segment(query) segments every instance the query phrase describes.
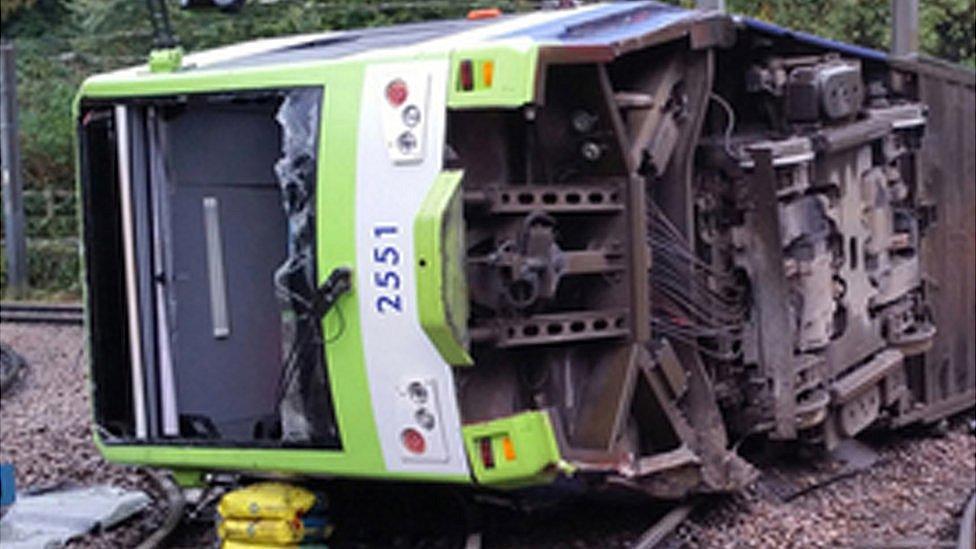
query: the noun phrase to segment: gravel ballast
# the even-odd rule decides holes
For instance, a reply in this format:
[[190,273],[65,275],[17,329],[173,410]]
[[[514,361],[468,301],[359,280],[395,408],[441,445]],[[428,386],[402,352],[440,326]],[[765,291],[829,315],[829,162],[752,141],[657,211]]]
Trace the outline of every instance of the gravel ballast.
[[[0,407],[0,462],[13,463],[18,491],[102,484],[143,490],[156,498],[155,487],[147,475],[134,468],[111,464],[102,459],[92,440],[91,432],[88,377],[83,354],[82,328],[73,326],[57,326],[2,323],[0,327],[0,340],[9,345],[27,360],[27,367],[15,384],[4,394]],[[163,512],[156,505],[117,527],[103,533],[96,533],[72,542],[75,547],[133,547],[160,523]]]
[[[911,430],[897,435],[868,437],[864,442],[879,454],[878,462],[869,469],[789,499],[761,481],[741,495],[708,498],[665,543],[665,547],[939,547],[954,541],[962,508],[976,486],[976,440],[964,422],[958,422],[941,437],[931,431]],[[26,358],[29,366],[0,402],[0,461],[15,463],[18,488],[105,484],[145,490],[158,499],[153,482],[136,468],[108,464],[100,456],[91,439],[88,377],[83,357],[82,331],[79,327],[0,323],[0,339]],[[537,517],[507,517],[505,524],[488,522],[483,535],[486,547],[630,547],[661,512],[660,504],[644,507],[582,506],[577,502]],[[71,543],[77,547],[133,547],[161,523],[164,511],[158,505],[109,532],[91,535]],[[813,471],[817,465],[791,464],[790,474],[804,474],[804,466]],[[764,470],[782,473],[782,468],[770,466]]]
[[896,437],[890,435],[866,440],[879,454],[879,461],[868,470],[812,490],[789,501],[764,488],[762,480],[743,494],[709,501],[670,540],[670,547],[763,548],[794,547],[844,547],[873,548],[908,547],[954,547],[963,508],[976,486],[976,439],[962,421],[942,437],[929,432],[907,431]]

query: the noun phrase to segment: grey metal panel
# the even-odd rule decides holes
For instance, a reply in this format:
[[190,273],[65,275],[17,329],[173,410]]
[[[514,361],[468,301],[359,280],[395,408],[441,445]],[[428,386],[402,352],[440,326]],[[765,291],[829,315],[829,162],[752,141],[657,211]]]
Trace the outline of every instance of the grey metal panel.
[[171,300],[167,298],[167,289],[172,282],[172,244],[168,200],[171,190],[171,184],[165,165],[165,147],[161,141],[161,134],[156,107],[149,107],[147,111],[147,139],[149,147],[152,212],[154,295],[156,299],[156,337],[161,431],[164,436],[179,436],[178,406],[172,358],[170,322]]
[[[223,440],[251,440],[256,421],[276,411],[278,381],[282,359],[281,315],[273,281],[274,271],[286,257],[288,229],[272,167],[280,151],[280,135],[272,110],[238,114],[239,120],[225,115],[229,112],[220,106],[192,106],[167,124],[165,138],[170,148],[169,165],[174,168],[170,205],[173,279],[169,292],[174,303],[172,321],[172,356],[180,415],[206,416],[213,422]],[[219,202],[219,219],[225,282],[227,320],[233,329],[225,338],[214,338],[203,199],[210,197]]]
[[167,123],[168,166],[177,185],[259,185],[278,186],[273,167],[280,154],[278,128],[274,120],[274,103],[265,105],[220,103],[193,104]]
[[375,49],[403,47],[478,28],[482,26],[499,23],[505,17],[480,20],[443,20],[357,30],[339,34],[322,39],[258,54],[244,56],[237,58],[204,66],[202,70],[261,66],[341,58]]
[[935,418],[941,404],[969,393],[969,406],[976,386],[976,339],[973,334],[976,323],[976,149],[974,125],[976,118],[976,94],[973,87],[972,71],[960,68],[955,71],[923,60],[919,63],[901,62],[898,67],[918,73],[918,98],[929,107],[929,122],[921,153],[921,192],[926,201],[937,206],[937,220],[930,228],[931,234],[922,242],[921,263],[934,318],[938,331],[933,347],[926,356],[925,383],[925,399]]
[[131,158],[131,184],[132,218],[134,237],[138,310],[132,313],[139,315],[142,360],[144,375],[147,437],[152,438],[158,436],[158,376],[155,328],[155,310],[153,294],[153,243],[151,229],[151,205],[149,182],[149,165],[145,113],[143,109],[129,108],[129,126]]
[[[254,421],[276,410],[276,381],[280,374],[282,349],[279,308],[273,284],[274,270],[284,260],[286,249],[286,226],[277,189],[236,188],[229,186],[203,188],[178,185],[173,200],[173,223],[176,313],[173,325],[173,358],[180,414],[209,416],[223,437],[233,439],[250,438]],[[221,205],[221,228],[226,276],[226,303],[229,322],[234,328],[225,338],[216,339],[213,330],[203,206],[204,197],[216,197]]]

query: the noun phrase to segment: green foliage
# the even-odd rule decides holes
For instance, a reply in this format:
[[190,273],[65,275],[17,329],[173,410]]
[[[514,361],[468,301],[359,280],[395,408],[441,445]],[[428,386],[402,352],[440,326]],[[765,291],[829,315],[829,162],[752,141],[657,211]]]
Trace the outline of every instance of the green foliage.
[[20,13],[25,11],[32,7],[36,2],[36,0],[5,0],[4,2],[0,2],[0,22],[5,23],[13,18]]
[[[152,32],[144,0],[1,0],[0,19],[4,38],[14,40],[17,46],[22,156],[27,187],[36,191],[73,189],[73,166],[71,104],[78,85],[86,75],[144,62],[152,46]],[[229,15],[215,11],[185,11],[178,9],[176,0],[168,0],[173,27],[185,49],[192,51],[262,37],[402,23],[448,17],[461,17],[471,8],[497,6],[508,12],[535,9],[539,0],[279,0],[272,2],[251,0],[241,12]],[[890,0],[727,0],[729,10],[811,33],[879,49],[888,48],[890,19]],[[976,67],[976,0],[923,0],[920,11],[922,51]],[[65,289],[77,288],[74,254],[31,246],[32,283]],[[49,221],[29,223],[30,236],[50,238],[70,229],[71,222]],[[690,7],[695,0],[669,0]]]
[[73,97],[84,74],[81,69],[67,57],[32,51],[33,43],[27,42],[25,47],[18,43],[18,85],[20,130],[24,176],[28,186],[40,188],[51,187],[70,188],[73,179],[72,150],[71,145],[73,126],[71,119],[71,108]]
[[[746,15],[787,27],[834,39],[886,51],[890,45],[891,5],[889,0],[726,0],[729,12]],[[961,63],[976,68],[976,0],[923,0],[920,4],[920,44],[922,52],[937,57]],[[694,0],[670,0],[686,7],[694,5]]]
[[887,49],[889,38],[890,16],[890,0],[827,0],[814,2],[798,0],[729,0],[729,11],[746,14],[787,27],[843,41],[880,49]]
[[[78,299],[81,293],[80,268],[80,261],[77,239],[37,239],[27,240],[27,280],[29,291],[28,299],[62,299],[71,300]],[[0,287],[7,290],[5,248],[0,247]],[[5,299],[12,297],[3,293],[1,297]]]
[[4,39],[12,39],[37,38],[62,32],[61,26],[67,13],[62,0],[3,0],[0,4],[0,16]]
[[[256,38],[339,29],[378,26],[451,17],[462,17],[473,7],[498,6],[510,11],[523,11],[537,5],[536,0],[481,0],[473,2],[454,0],[282,0],[275,2],[251,2],[239,13],[227,14],[214,10],[179,10],[171,0],[170,15],[173,27],[183,46],[190,51],[219,46]],[[73,45],[80,51],[96,50],[103,54],[146,54],[151,44],[151,31],[144,2],[129,0],[65,0],[72,13],[77,35]]]
[[976,67],[976,51],[973,46],[976,42],[976,0],[925,0],[920,6],[920,35],[921,49],[934,56],[960,62],[971,67]]

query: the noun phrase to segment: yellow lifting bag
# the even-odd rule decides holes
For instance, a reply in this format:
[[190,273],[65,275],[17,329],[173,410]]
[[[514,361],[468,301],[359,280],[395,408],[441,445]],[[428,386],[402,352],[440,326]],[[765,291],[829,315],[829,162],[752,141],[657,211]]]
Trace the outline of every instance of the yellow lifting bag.
[[240,519],[223,519],[218,526],[218,534],[221,539],[265,544],[273,546],[285,546],[298,544],[305,536],[300,520],[290,521],[282,519],[264,519],[260,520]]
[[[279,549],[284,546],[278,545],[273,545],[258,543],[251,543],[233,540],[226,540],[221,544],[221,549]],[[323,544],[303,544],[299,546],[303,549],[328,549],[328,546]],[[289,545],[286,547],[299,547],[298,545]]]
[[[260,543],[251,543],[233,540],[226,540],[220,545],[221,549],[279,549],[282,547],[299,547],[299,545],[291,544],[285,546]],[[305,544],[300,546],[303,549],[328,549],[327,546],[322,544],[312,545]]]
[[246,519],[282,519],[291,520],[302,515],[312,508],[316,501],[315,494],[303,488],[278,482],[260,482],[228,493],[223,496],[218,506],[218,513],[225,519],[233,518]]

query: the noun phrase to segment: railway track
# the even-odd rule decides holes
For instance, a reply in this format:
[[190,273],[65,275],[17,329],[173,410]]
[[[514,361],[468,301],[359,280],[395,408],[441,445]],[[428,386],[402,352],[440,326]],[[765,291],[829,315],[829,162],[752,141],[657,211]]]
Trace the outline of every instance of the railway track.
[[[571,545],[578,541],[583,546],[633,546],[638,543],[640,547],[653,547],[663,539],[667,540],[668,536],[660,534],[674,531],[685,520],[672,520],[684,512],[672,514],[669,520],[662,520],[669,514],[666,510],[659,515],[655,513],[656,522],[645,530],[649,522],[640,522],[631,528],[623,525],[637,519],[642,513],[616,509],[612,512],[608,513],[598,508],[571,509],[561,513],[551,520],[543,522],[534,518],[526,518],[518,522],[516,533],[510,533],[515,526],[513,515],[504,514],[503,518],[488,525],[474,525],[475,531],[481,532],[485,547],[502,547],[506,549],[516,547],[540,547],[556,544]],[[54,372],[64,373],[77,370],[67,367],[67,361],[75,356],[78,343],[74,340],[54,338],[52,345],[58,350],[51,354],[50,362],[44,362],[45,354],[35,352],[50,340],[50,335],[60,332],[52,325],[36,324],[32,326],[24,325],[20,336],[16,336],[22,329],[5,333],[4,337],[12,344],[29,351],[28,358],[39,364],[49,364],[59,367],[39,368],[36,374],[36,385],[27,388],[20,396],[21,400],[16,400],[8,402],[50,402],[53,397],[45,396],[54,393],[35,393],[38,386],[61,387],[65,382],[63,377],[53,378],[49,381],[44,381],[44,376]],[[172,487],[168,490],[160,488],[165,495],[162,505],[165,509],[166,524],[160,523],[162,532],[146,540],[153,541],[166,538],[165,545],[180,547],[199,547],[203,532],[209,533],[211,529],[202,530],[199,538],[184,534],[180,536],[182,530],[186,530],[187,523],[179,524],[173,529],[173,517],[181,515],[183,511],[176,509],[181,496],[177,492],[173,492]],[[931,538],[929,545],[920,545],[917,537],[900,546],[912,546],[906,543],[914,541],[914,547],[928,546],[935,547],[973,547],[973,516],[976,512],[976,502],[970,497],[968,506],[958,530],[958,543],[956,537],[957,531],[950,527],[942,537],[936,536],[930,532],[918,534],[924,538]],[[916,458],[906,464],[909,470],[917,470],[919,461],[932,462],[946,459],[944,467],[957,461],[959,457],[973,456],[972,446],[963,447],[956,443],[949,445],[949,440],[936,437],[926,437],[910,444],[920,452],[924,447],[941,446],[939,451],[925,453],[923,458]],[[918,476],[885,476],[880,478],[888,479],[887,485],[892,486],[904,483],[910,487],[931,486],[935,483],[953,484],[948,478],[955,478],[967,469],[957,470],[951,477],[945,476],[929,480],[917,479],[918,484],[911,484]],[[715,525],[709,527],[715,530],[738,530],[741,539],[755,539],[755,530],[751,536],[735,524],[742,524],[733,519],[712,518]],[[881,450],[889,459],[880,461],[877,466],[892,469],[907,455],[890,446],[885,450]],[[44,432],[31,429],[20,429],[20,433],[34,433],[30,436],[42,438],[20,438],[17,444],[34,447],[45,447],[44,438],[52,435],[35,434]],[[8,414],[4,419],[4,448],[10,448],[10,433],[15,432],[15,423]],[[29,415],[30,421],[39,425],[51,420],[42,412],[32,411]],[[378,502],[387,503],[383,498],[376,498],[359,505],[360,509],[371,509],[370,515],[375,514],[372,510],[379,506]],[[889,541],[884,544],[873,545],[879,547],[899,547],[881,532],[870,534],[870,539],[884,539]],[[574,527],[581,532],[590,530],[608,532],[605,534],[597,534],[586,536],[563,532]],[[792,510],[783,510],[775,520],[781,522],[783,516],[792,519],[799,512],[797,507]],[[87,394],[83,391],[57,391],[66,398],[74,398]],[[758,518],[761,522],[760,533],[772,529],[773,520]],[[528,543],[523,543],[522,537],[538,530],[550,532],[536,536]],[[945,510],[945,506],[920,506],[920,513],[930,513],[932,509]],[[687,526],[698,537],[707,526],[696,526],[692,523]],[[705,546],[707,541],[716,541],[715,545],[721,545],[718,539],[693,537],[692,540],[701,541]],[[5,399],[4,405],[5,415],[18,408],[16,404],[9,405]],[[882,501],[892,496],[878,496],[881,500],[875,500],[873,496],[858,499],[857,501]],[[344,520],[336,531],[340,533],[349,530],[349,523]],[[954,505],[966,496],[956,491],[954,497],[950,500]],[[46,465],[36,471],[65,470],[63,467],[53,468]],[[821,488],[826,491],[832,491],[840,483],[832,483]],[[72,374],[80,377],[76,383],[78,387],[84,387],[83,374]],[[53,473],[44,472],[44,480],[54,480]],[[20,454],[24,463],[31,463],[31,459],[26,454]],[[71,408],[71,417],[84,415]],[[119,543],[115,546],[135,546],[136,543]],[[505,534],[502,544],[495,543],[501,534]],[[183,542],[172,544],[173,534]],[[939,522],[943,520],[940,516],[934,516],[931,522]],[[865,509],[858,513],[872,514],[873,510]],[[85,429],[71,429],[81,434],[86,433]],[[814,539],[828,542],[830,538],[820,537]],[[877,517],[887,517],[892,515],[877,513]],[[755,516],[750,516],[748,523],[757,520]],[[765,546],[776,546],[771,541],[767,541]],[[1,303],[0,307],[6,312],[6,303]],[[78,452],[66,452],[66,456],[74,455]],[[967,429],[965,437],[973,437]],[[421,503],[412,507],[426,507]],[[852,506],[859,507],[860,503],[851,503]],[[816,507],[811,507],[814,513],[818,512]],[[889,508],[882,513],[892,513]],[[619,521],[613,517],[623,516]],[[888,519],[878,518],[879,522]],[[212,541],[212,536],[205,539]],[[756,508],[763,507],[757,503]],[[925,489],[918,493],[926,493]],[[958,432],[955,436],[962,437]],[[953,509],[959,508],[952,504]],[[372,546],[384,546],[378,544]]]
[[645,532],[634,544],[634,549],[653,549],[658,546],[679,526],[683,523],[694,509],[693,503],[687,503],[675,507],[648,529]]
[[44,324],[77,325],[83,324],[84,318],[84,310],[80,304],[64,303],[1,302],[0,307],[0,322]]
[[962,517],[958,536],[957,549],[976,549],[976,491],[974,491],[969,500]]
[[[411,490],[396,495],[379,484],[364,492],[342,485],[321,487],[333,503],[340,503],[336,526],[341,538],[332,540],[337,547],[383,547],[404,543],[420,546],[479,548],[494,547],[505,549],[569,544],[581,547],[626,547],[649,549],[701,542],[694,532],[704,527],[692,523],[684,533],[675,534],[695,511],[708,507],[703,499],[694,499],[667,507],[643,506],[637,503],[605,507],[593,500],[566,501],[552,508],[512,506],[497,498],[447,498],[447,491],[415,503],[411,511],[391,512],[379,518],[374,512],[363,516],[360,510],[371,508],[380,500],[391,510],[419,496]],[[954,524],[941,534],[920,533],[906,537],[859,532],[840,545],[876,548],[901,547],[906,548],[937,547],[947,549],[975,549],[976,491],[964,496],[958,493],[946,500],[953,508],[965,496],[964,512],[952,520]],[[182,507],[178,492],[169,491],[164,503],[169,518],[156,535],[156,539],[181,539],[173,547],[192,547],[215,543],[214,528],[198,517],[187,522],[173,521],[183,510],[174,508],[174,502]],[[869,470],[895,467],[890,450],[887,459],[872,460],[854,473],[830,478],[792,497],[777,495],[774,499],[787,523],[799,516],[791,501],[820,491],[831,491],[841,480],[850,483],[855,475],[870,478]],[[454,510],[467,509],[456,515],[433,505],[435,501],[445,499],[458,503]],[[439,520],[458,525],[461,531],[452,528],[418,529],[418,524],[431,525]],[[764,547],[785,546],[766,539]],[[381,533],[374,537],[377,521],[383,525]],[[943,440],[932,437],[927,444]],[[535,534],[540,530],[550,532],[546,535]],[[811,473],[794,471],[805,477]],[[753,539],[747,533],[742,539]]]

